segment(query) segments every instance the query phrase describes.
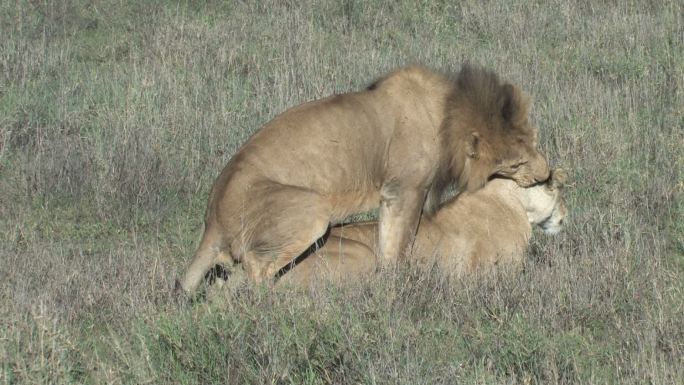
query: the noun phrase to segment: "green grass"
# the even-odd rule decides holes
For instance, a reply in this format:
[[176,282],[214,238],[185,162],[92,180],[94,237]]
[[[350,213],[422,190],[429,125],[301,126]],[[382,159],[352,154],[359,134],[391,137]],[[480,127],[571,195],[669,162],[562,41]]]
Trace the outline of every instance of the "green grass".
[[[569,2],[324,1],[314,2],[265,1],[257,3],[205,1],[72,1],[0,2],[0,277],[0,384],[38,383],[425,384],[445,383],[598,384],[684,384],[684,129],[684,21],[677,1]],[[212,293],[207,301],[190,306],[174,302],[169,290],[198,243],[209,186],[230,157],[257,128],[283,110],[304,101],[365,87],[376,77],[400,65],[417,62],[445,71],[456,71],[465,60],[491,68],[535,97],[532,117],[539,127],[541,145],[553,164],[570,169],[573,180],[565,195],[571,213],[564,233],[552,238],[535,233],[524,271],[518,275],[447,282],[436,273],[401,269],[355,287],[298,293],[272,292],[246,287]]]

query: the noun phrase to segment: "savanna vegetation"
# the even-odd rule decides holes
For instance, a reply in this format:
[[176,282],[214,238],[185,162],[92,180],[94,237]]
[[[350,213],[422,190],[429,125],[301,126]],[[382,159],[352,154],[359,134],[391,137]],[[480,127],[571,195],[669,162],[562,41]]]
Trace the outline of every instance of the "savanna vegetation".
[[[680,1],[386,1],[183,1],[1,1],[0,7],[0,383],[349,384],[683,384],[684,378],[684,7]],[[384,72],[408,63],[420,63],[444,71],[457,71],[464,60],[493,69],[534,96],[533,117],[540,130],[540,143],[552,163],[570,170],[572,181],[565,194],[570,212],[564,232],[552,238],[536,232],[522,273],[448,281],[437,272],[399,268],[349,288],[323,288],[299,294],[240,285],[230,290],[213,290],[207,299],[193,304],[177,303],[171,295],[172,284],[196,248],[210,184],[237,148],[262,124],[289,107],[311,99],[362,88]]]

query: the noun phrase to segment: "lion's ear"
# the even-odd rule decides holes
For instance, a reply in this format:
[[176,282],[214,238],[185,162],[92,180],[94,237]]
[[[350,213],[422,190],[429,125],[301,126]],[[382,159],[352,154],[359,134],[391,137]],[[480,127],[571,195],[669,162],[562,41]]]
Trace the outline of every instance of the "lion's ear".
[[560,168],[552,170],[550,178],[550,187],[554,189],[561,188],[566,184],[568,178],[568,174],[566,170]]
[[469,158],[478,159],[478,154],[480,138],[478,132],[472,132],[468,137],[466,141],[466,153]]
[[505,84],[502,88],[500,96],[500,107],[501,115],[505,121],[511,122],[515,126],[521,126],[526,124],[528,117],[531,101],[529,97],[517,87],[510,84]]

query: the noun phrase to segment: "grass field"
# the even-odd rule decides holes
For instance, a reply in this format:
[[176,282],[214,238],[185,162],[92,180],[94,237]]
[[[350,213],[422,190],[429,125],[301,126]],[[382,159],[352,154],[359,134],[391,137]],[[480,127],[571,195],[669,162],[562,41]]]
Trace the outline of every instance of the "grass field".
[[[219,1],[0,1],[0,383],[357,384],[684,384],[684,7],[680,1],[462,1],[302,1],[223,2]],[[241,287],[220,298],[191,305],[177,305],[170,296],[171,284],[189,260],[201,235],[203,212],[211,183],[232,154],[258,127],[290,106],[326,95],[360,89],[393,67],[418,62],[443,71],[456,71],[465,60],[490,68],[535,96],[533,117],[540,130],[541,146],[554,164],[570,169],[573,182],[565,192],[570,214],[565,232],[551,238],[535,232],[525,269],[520,275],[447,282],[436,273],[405,270],[387,273],[353,288],[312,291],[301,295]]]

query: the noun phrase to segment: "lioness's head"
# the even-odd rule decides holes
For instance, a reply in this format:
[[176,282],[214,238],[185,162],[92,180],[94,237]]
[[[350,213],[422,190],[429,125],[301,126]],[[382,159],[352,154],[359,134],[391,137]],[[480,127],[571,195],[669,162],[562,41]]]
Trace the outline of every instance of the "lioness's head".
[[[459,185],[467,190],[472,190],[482,187],[490,177],[495,175],[513,179],[521,186],[525,187],[549,179],[549,168],[546,159],[537,149],[537,130],[529,121],[530,98],[517,87],[508,83],[501,84],[497,76],[489,71],[464,66],[457,79],[455,92],[450,103],[447,117],[446,136],[459,138],[448,143],[456,146],[456,156],[452,161],[452,167],[456,172],[460,171]],[[460,161],[463,168],[457,167]]]
[[565,204],[562,194],[562,188],[567,179],[567,173],[562,169],[556,169],[551,172],[550,177],[545,183],[525,188],[525,200],[524,204],[529,220],[532,225],[539,225],[546,234],[555,234],[561,231],[564,220],[567,214],[567,210]]

